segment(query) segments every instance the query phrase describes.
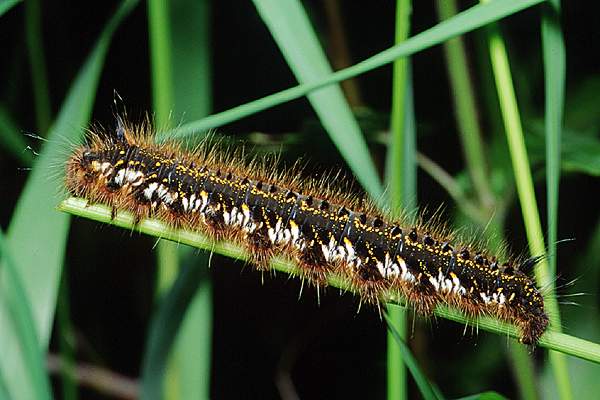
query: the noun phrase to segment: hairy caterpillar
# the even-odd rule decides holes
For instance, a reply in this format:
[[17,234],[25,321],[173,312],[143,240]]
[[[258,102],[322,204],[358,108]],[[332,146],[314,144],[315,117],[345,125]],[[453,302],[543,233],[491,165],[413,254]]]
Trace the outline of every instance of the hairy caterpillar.
[[66,187],[71,194],[118,209],[130,210],[137,220],[149,217],[157,218],[180,228],[203,231],[217,240],[227,239],[247,247],[258,269],[266,269],[273,254],[284,255],[296,261],[303,275],[316,285],[323,285],[330,274],[342,277],[367,303],[378,304],[388,291],[398,291],[420,314],[429,315],[438,303],[445,302],[471,316],[491,315],[520,327],[522,343],[536,344],[548,325],[542,296],[532,280],[519,269],[537,260],[499,262],[496,257],[472,250],[425,225],[408,226],[379,215],[375,207],[361,204],[350,194],[322,190],[322,182],[304,182],[257,163],[247,165],[205,146],[188,153],[175,144],[156,144],[148,128],[125,125],[120,119],[115,133],[90,133],[87,145],[77,148],[66,164]]

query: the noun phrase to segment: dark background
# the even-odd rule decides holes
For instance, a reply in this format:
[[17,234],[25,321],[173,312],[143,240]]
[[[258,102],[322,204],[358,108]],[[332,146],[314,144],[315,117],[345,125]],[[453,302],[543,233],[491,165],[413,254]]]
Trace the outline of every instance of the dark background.
[[[210,272],[214,285],[214,310],[212,398],[279,398],[274,380],[281,361],[293,364],[292,377],[300,398],[383,398],[385,394],[385,327],[376,311],[363,309],[359,312],[356,298],[329,288],[317,304],[316,291],[305,288],[299,301],[300,282],[281,276],[263,279],[247,265],[215,255]],[[77,358],[133,378],[139,375],[148,324],[153,308],[155,269],[153,239],[77,218],[72,226],[65,271],[68,277],[72,317],[78,340]],[[251,1],[212,1],[213,112],[221,111],[297,84]],[[464,327],[444,320],[413,321],[413,348],[430,378],[451,397],[491,389],[515,397],[511,373],[504,355],[506,339],[483,332],[463,335]],[[116,1],[90,2],[52,1],[43,3],[43,35],[53,112],[57,112],[69,86],[103,27],[117,5]],[[116,32],[108,55],[97,94],[92,120],[107,126],[113,125],[113,90],[118,90],[131,115],[143,116],[152,107],[146,9],[143,1]],[[438,46],[413,56],[414,87],[419,149],[454,175],[460,172],[464,165],[456,130],[442,48]],[[308,102],[302,98],[220,128],[232,136],[257,131],[270,134],[297,133],[299,144],[282,155],[289,160],[302,154],[311,172],[345,167],[331,143],[311,149],[311,137],[325,137]],[[519,98],[528,104],[524,125],[543,116],[543,84],[538,7],[509,18],[503,25]],[[0,20],[0,47],[5,58],[0,64],[0,97],[24,132],[36,132],[23,27],[23,7],[17,7]],[[569,269],[598,221],[598,179],[583,174],[568,174],[562,179],[559,238],[577,238],[575,242],[559,246],[561,282],[586,277]],[[563,26],[567,51],[567,93],[574,96],[599,75],[597,3],[569,1],[564,3]],[[392,45],[394,2],[343,2],[342,11],[353,64]],[[391,68],[386,66],[356,79],[372,126],[385,130],[390,106]],[[0,153],[0,224],[5,230],[27,175],[8,154]],[[444,202],[449,217],[454,211],[450,198],[432,179],[420,171],[418,185],[418,205],[435,209]],[[438,22],[431,2],[414,1],[411,34],[418,33]],[[514,204],[509,217],[509,243],[518,253],[527,249],[518,207]],[[320,0],[305,1],[313,23],[326,43],[327,22]],[[482,79],[475,57],[482,31],[466,36],[475,79]],[[546,204],[542,181],[537,184],[539,205]],[[380,145],[372,144],[373,155],[381,160],[384,152]],[[82,398],[104,398],[95,392],[82,389]],[[598,112],[597,98],[589,102],[590,112]],[[489,116],[482,116],[483,126],[490,126]],[[591,296],[590,304],[598,304],[597,296]],[[50,351],[58,351],[55,337]],[[535,172],[543,178],[540,167]]]

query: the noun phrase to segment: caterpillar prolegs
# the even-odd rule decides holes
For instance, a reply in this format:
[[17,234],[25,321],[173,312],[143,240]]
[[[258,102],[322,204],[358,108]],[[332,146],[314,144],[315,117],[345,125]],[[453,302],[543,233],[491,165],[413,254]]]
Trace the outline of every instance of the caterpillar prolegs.
[[391,290],[401,293],[418,313],[429,315],[438,303],[447,303],[471,316],[491,315],[520,327],[522,343],[535,344],[549,325],[542,296],[530,277],[519,270],[519,262],[511,260],[502,263],[495,257],[483,252],[477,252],[426,225],[410,226],[381,215],[375,207],[358,202],[351,193],[323,189],[326,183],[299,179],[293,174],[280,172],[257,162],[247,164],[228,153],[223,153],[208,144],[190,152],[173,143],[156,144],[148,127],[133,127],[120,122],[116,130],[109,133],[90,133],[87,144],[76,149],[66,164],[66,187],[71,194],[82,197],[93,203],[104,203],[116,210],[129,210],[139,220],[149,217],[160,219],[176,227],[205,232],[217,240],[226,239],[246,247],[258,269],[266,269],[273,255],[283,255],[295,261],[303,275],[315,284],[324,285],[328,276],[334,274],[342,279],[358,293],[365,302],[376,304]]

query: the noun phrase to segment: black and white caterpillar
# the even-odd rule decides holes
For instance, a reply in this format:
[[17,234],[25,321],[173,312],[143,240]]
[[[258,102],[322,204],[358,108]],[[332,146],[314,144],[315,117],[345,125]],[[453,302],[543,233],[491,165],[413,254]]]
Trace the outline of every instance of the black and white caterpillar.
[[207,233],[217,240],[230,240],[246,247],[258,269],[267,269],[272,255],[284,255],[297,263],[302,274],[316,285],[325,285],[330,274],[340,277],[367,302],[377,304],[390,292],[399,292],[419,313],[427,315],[442,301],[471,316],[490,315],[520,327],[522,343],[535,344],[548,326],[543,298],[530,277],[520,271],[518,262],[509,260],[502,263],[492,255],[472,249],[425,225],[412,226],[381,216],[374,207],[357,203],[352,194],[332,190],[324,182],[306,182],[289,173],[279,173],[259,163],[245,163],[206,145],[190,153],[172,143],[156,145],[148,128],[134,128],[120,123],[116,131],[108,134],[90,133],[87,144],[76,149],[66,165],[66,187],[72,195],[82,197],[93,203],[104,203],[116,210],[130,210],[138,220],[149,217],[160,219],[176,227]]

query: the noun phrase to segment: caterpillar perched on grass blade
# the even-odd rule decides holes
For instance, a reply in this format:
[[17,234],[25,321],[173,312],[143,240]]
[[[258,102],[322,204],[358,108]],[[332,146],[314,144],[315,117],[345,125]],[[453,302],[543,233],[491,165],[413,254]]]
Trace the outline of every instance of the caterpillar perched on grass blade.
[[400,293],[419,314],[430,315],[438,304],[446,303],[470,316],[489,315],[516,325],[520,330],[522,343],[536,344],[548,325],[542,296],[532,280],[518,268],[532,262],[511,260],[501,262],[493,256],[460,243],[442,230],[426,224],[409,225],[381,215],[374,206],[357,201],[356,196],[342,191],[323,190],[329,183],[297,179],[295,174],[277,172],[275,168],[257,162],[247,163],[206,144],[189,153],[174,143],[156,144],[148,127],[132,127],[120,122],[112,133],[90,133],[88,144],[77,148],[66,164],[66,187],[72,195],[110,206],[114,210],[128,210],[134,214],[136,221],[151,217],[164,221],[174,227],[207,233],[216,240],[229,240],[247,248],[257,269],[266,270],[273,255],[280,255],[295,261],[304,277],[316,285],[325,285],[329,276],[338,276],[359,295],[363,301],[378,306],[388,292]]

